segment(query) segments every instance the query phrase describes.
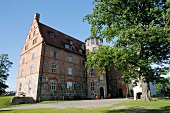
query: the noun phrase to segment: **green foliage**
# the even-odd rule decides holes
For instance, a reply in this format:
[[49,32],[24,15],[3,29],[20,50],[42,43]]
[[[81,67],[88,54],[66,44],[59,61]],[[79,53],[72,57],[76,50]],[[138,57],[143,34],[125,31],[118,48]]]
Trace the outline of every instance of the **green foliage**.
[[[92,13],[85,16],[84,19],[88,21],[91,26],[91,33],[93,37],[106,38],[106,41],[111,42],[116,38],[118,39],[112,44],[115,44],[111,48],[111,53],[107,49],[105,53],[105,47],[98,50],[101,52],[94,52],[87,55],[94,57],[87,57],[93,59],[86,65],[95,66],[100,69],[99,70],[103,69],[108,66],[114,61],[114,65],[115,69],[123,71],[123,78],[126,83],[133,79],[140,78],[144,78],[141,80],[150,81],[159,81],[160,75],[165,74],[169,71],[170,55],[170,22],[170,1],[152,0],[102,0],[93,2],[94,6]],[[106,63],[103,62],[106,61]]]
[[6,81],[8,76],[10,75],[8,74],[9,70],[10,66],[11,68],[12,62],[10,62],[7,54],[1,54],[0,57],[0,94],[4,92],[6,88],[7,88],[9,87],[5,84],[5,80]]

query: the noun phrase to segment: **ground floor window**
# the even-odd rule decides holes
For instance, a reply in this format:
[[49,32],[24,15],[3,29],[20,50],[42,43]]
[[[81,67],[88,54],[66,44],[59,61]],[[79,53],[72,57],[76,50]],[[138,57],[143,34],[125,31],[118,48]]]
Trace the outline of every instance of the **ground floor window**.
[[56,80],[50,80],[50,88],[49,86],[50,90],[56,90]]
[[91,83],[91,90],[94,90],[94,83]]
[[72,82],[67,82],[67,89],[70,91],[72,91]]

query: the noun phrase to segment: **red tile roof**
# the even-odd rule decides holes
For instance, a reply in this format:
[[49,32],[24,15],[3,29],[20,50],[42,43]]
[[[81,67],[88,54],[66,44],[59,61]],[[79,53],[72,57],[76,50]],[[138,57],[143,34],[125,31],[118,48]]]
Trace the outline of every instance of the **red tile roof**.
[[[82,44],[86,45],[85,44],[85,43],[80,41],[76,39],[61,32],[54,29],[39,22],[38,25],[39,23],[40,34],[41,32],[42,38],[43,38],[45,43],[48,45],[62,49],[68,51],[72,52],[76,54],[78,54],[82,56],[85,56],[85,48],[83,51],[81,47]],[[67,44],[71,46],[70,43],[71,40],[73,42],[72,49],[72,50],[67,49],[65,48],[65,44]],[[54,37],[52,37],[51,38],[50,33],[54,33]],[[81,54],[79,51],[80,50],[82,50],[82,52]]]

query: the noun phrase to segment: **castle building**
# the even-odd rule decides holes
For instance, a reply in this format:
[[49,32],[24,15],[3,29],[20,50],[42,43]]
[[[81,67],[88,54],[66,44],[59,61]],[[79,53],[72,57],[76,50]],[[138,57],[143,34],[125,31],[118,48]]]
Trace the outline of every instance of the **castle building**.
[[77,99],[94,98],[96,94],[101,98],[107,98],[107,94],[111,94],[113,98],[114,97],[122,97],[126,95],[126,88],[124,84],[122,84],[121,80],[122,72],[117,72],[113,69],[105,74],[105,75],[98,73],[96,69],[91,69],[88,75],[85,67],[86,55],[86,50],[91,51],[99,50],[98,49],[102,44],[98,38],[89,37],[85,41],[85,43],[63,33],[43,24],[39,22],[40,16],[37,12],[34,16],[34,19],[29,31],[25,42],[20,55],[20,61],[18,69],[17,83],[16,88],[16,96],[20,96],[22,93],[26,96],[31,97],[36,101],[67,98],[70,99]]

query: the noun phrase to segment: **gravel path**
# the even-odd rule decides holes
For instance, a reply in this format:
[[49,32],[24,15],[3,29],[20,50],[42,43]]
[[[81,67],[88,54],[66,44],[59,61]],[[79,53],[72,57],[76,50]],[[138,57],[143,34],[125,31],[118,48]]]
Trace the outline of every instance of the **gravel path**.
[[34,104],[26,106],[21,106],[9,108],[0,109],[1,110],[7,110],[22,109],[28,109],[43,108],[84,108],[88,109],[101,107],[105,107],[110,106],[114,104],[116,104],[123,101],[130,101],[133,99],[103,99],[99,100],[88,100],[72,101],[58,102],[54,103],[42,104]]

